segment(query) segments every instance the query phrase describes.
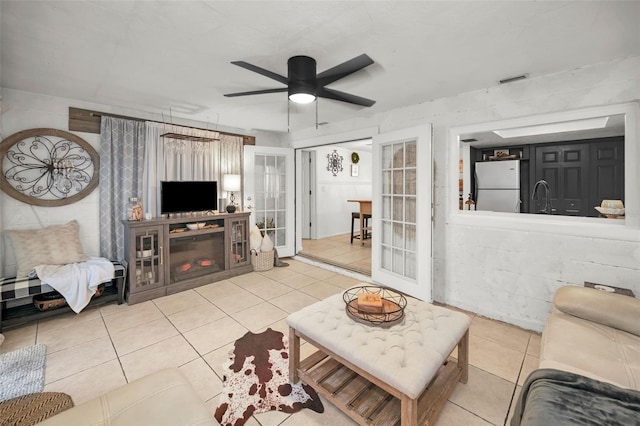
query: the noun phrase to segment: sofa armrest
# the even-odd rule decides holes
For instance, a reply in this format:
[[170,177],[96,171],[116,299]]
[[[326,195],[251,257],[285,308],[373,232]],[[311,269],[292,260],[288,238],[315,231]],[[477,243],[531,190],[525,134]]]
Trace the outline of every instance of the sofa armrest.
[[636,298],[595,289],[575,286],[566,286],[558,289],[555,294],[553,303],[555,311],[570,315],[614,328],[640,336],[640,300]]
[[218,425],[212,414],[184,376],[178,369],[167,369],[156,372],[106,393],[101,396],[62,412],[44,421],[39,425],[46,426],[91,425],[96,426],[153,425],[156,426],[165,425],[170,426],[184,425],[193,426]]

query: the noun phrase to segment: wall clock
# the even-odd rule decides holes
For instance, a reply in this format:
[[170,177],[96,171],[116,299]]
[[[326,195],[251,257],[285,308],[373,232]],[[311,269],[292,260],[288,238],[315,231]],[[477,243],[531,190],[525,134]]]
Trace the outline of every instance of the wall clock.
[[67,205],[84,198],[97,186],[99,178],[99,155],[86,141],[74,134],[61,130],[46,128],[38,128],[18,132],[4,139],[0,144],[0,189],[15,199],[29,204],[49,207]]

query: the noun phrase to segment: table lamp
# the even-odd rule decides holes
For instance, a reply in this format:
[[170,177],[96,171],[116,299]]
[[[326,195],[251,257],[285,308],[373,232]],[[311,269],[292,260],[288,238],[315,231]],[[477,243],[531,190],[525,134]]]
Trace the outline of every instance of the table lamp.
[[229,213],[234,213],[236,209],[234,192],[240,191],[241,181],[241,176],[237,174],[224,174],[223,177],[223,190],[229,192],[229,197],[230,203],[227,205],[226,210]]

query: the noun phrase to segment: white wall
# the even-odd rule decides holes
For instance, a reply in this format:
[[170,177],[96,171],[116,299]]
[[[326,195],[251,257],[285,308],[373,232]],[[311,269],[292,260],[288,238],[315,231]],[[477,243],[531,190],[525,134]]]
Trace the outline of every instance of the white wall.
[[[115,108],[108,106],[1,88],[0,121],[1,139],[23,130],[41,127],[68,130],[68,110],[69,106],[136,117],[152,120],[162,120],[157,114]],[[80,224],[80,235],[84,250],[90,256],[99,256],[99,193],[97,189],[85,198],[68,206],[56,207],[46,207],[32,206],[18,201],[0,191],[0,230],[13,229],[33,229],[55,224],[63,224],[75,218]],[[218,127],[222,131],[249,134],[256,136],[256,143],[272,146],[281,145],[280,135],[264,132],[246,132],[242,129]],[[15,258],[9,242],[2,238],[3,249],[0,253],[5,276],[13,276],[16,271]],[[99,149],[99,134],[75,132],[97,150]],[[208,123],[173,118],[175,124],[207,128]]]
[[[313,129],[291,133],[286,141],[293,147],[298,142],[330,134],[333,141],[354,139],[340,136],[376,127],[383,132],[431,122],[434,129],[435,208],[433,297],[437,300],[531,329],[540,330],[549,311],[554,291],[562,285],[594,281],[630,288],[640,296],[640,244],[635,240],[617,240],[549,234],[543,229],[537,232],[512,231],[447,224],[447,167],[457,167],[457,159],[448,159],[448,129],[453,126],[630,101],[640,100],[640,57],[633,57],[523,81],[395,110],[368,118],[329,124],[317,130]],[[68,106],[102,110],[126,115],[126,111],[118,111],[95,105],[2,89],[3,103],[7,109],[0,119],[5,137],[17,131],[41,126],[67,129]],[[81,221],[81,233],[87,252],[97,254],[97,195],[93,194],[72,206],[71,211],[57,210],[66,208],[34,208],[45,224],[64,222],[74,217]],[[0,198],[2,229],[37,225],[37,220],[29,207],[16,202],[2,194]],[[280,145],[278,136],[265,140],[264,145]],[[94,145],[98,135],[79,134]],[[640,165],[640,158],[634,158],[632,163]],[[637,187],[640,182],[626,182]]]
[[[316,189],[317,239],[351,233],[351,212],[359,211],[359,204],[346,202],[350,199],[371,199],[372,193],[372,153],[357,149],[349,149],[338,146],[323,146],[325,147],[309,148],[305,150],[316,151]],[[343,157],[343,171],[334,176],[327,168],[328,161],[327,156],[332,153],[334,149]],[[354,150],[360,155],[359,168],[359,173],[357,177],[351,176],[351,154]],[[358,223],[354,227],[358,229]]]
[[[640,237],[635,234],[624,240],[550,234],[542,227],[537,231],[518,231],[447,223],[447,195],[454,192],[448,188],[447,174],[450,167],[458,167],[458,159],[448,159],[449,127],[538,114],[640,100],[640,58],[633,57],[607,63],[603,63],[444,99],[439,99],[377,115],[371,118],[334,123],[322,127],[321,132],[309,130],[291,133],[290,138],[292,146],[302,146],[310,139],[318,140],[328,135],[337,140],[343,134],[352,134],[358,130],[379,126],[381,133],[425,123],[433,123],[434,164],[435,224],[433,236],[433,296],[435,300],[456,306],[530,329],[541,330],[551,307],[551,300],[556,289],[565,284],[582,285],[583,281],[599,282],[633,289],[640,296]],[[637,188],[640,182],[625,182],[631,188]],[[630,135],[636,143],[640,143],[638,135]],[[631,163],[640,165],[640,158],[634,158]]]

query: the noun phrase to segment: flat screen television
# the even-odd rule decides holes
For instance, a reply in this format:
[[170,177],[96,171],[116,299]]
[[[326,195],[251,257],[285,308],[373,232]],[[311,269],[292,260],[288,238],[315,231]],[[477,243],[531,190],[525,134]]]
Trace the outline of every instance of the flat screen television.
[[161,181],[161,214],[174,213],[193,212],[217,210],[217,202],[218,198],[217,185],[217,181]]

